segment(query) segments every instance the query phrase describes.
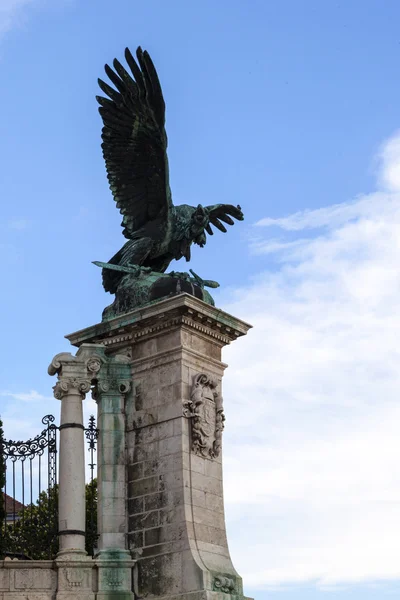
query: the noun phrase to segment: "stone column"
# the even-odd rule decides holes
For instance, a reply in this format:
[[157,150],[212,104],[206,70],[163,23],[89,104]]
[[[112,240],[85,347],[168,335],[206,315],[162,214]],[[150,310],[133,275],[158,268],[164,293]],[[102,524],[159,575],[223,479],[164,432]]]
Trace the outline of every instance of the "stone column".
[[131,388],[129,360],[126,356],[118,355],[106,359],[97,377],[94,396],[98,404],[98,427],[99,431],[98,446],[98,514],[99,552],[95,562],[98,568],[98,589],[97,598],[127,600],[133,599],[132,586],[132,568],[134,563],[127,548],[126,480],[126,449],[125,398]]
[[54,358],[48,370],[50,375],[58,374],[58,380],[54,388],[54,396],[61,401],[59,465],[59,557],[64,554],[77,556],[86,556],[85,547],[85,491],[84,432],[82,402],[91,385],[91,381],[82,362],[71,354],[61,353]]
[[102,343],[109,356],[122,352],[129,358],[132,370],[132,392],[126,400],[128,499],[129,529],[129,547],[137,561],[135,592],[138,597],[204,600],[218,600],[222,598],[243,599],[242,581],[230,559],[225,529],[222,476],[222,433],[224,422],[221,382],[226,365],[221,362],[221,350],[225,345],[247,333],[249,325],[191,296],[182,294],[121,316],[68,336],[72,343],[78,345],[89,342]]
[[82,402],[90,389],[99,361],[92,361],[91,355],[96,346],[87,347],[83,346],[75,357],[68,353],[57,354],[48,368],[49,375],[58,375],[58,380],[53,389],[55,397],[61,401],[59,460],[59,550],[56,561],[58,569],[58,579],[57,600],[75,600],[78,596],[84,600],[94,600],[92,580],[93,562],[85,550],[85,452]]

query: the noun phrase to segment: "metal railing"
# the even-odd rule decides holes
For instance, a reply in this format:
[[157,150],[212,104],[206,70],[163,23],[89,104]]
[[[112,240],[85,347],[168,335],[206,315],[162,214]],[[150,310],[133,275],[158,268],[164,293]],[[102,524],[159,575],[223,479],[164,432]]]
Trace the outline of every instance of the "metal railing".
[[[5,485],[2,491],[5,517],[0,526],[0,535],[3,539],[3,553],[7,556],[23,559],[51,559],[56,556],[58,549],[58,508],[57,449],[58,426],[54,424],[55,419],[53,415],[46,415],[41,422],[47,427],[37,436],[24,442],[0,439],[0,459],[5,463]],[[96,451],[98,432],[95,419],[92,415],[89,420],[89,426],[85,430],[90,456],[90,482],[86,486],[86,551],[93,557],[97,543],[97,482],[95,478],[95,468],[94,455]]]
[[97,448],[97,442],[99,430],[97,429],[95,417],[92,414],[89,419],[89,424],[85,431],[85,435],[87,440],[88,448],[90,455],[90,461],[88,464],[90,471],[90,483],[86,485],[86,550],[90,556],[94,556],[98,538],[97,531],[97,481],[94,477],[96,463],[94,461],[94,454]]

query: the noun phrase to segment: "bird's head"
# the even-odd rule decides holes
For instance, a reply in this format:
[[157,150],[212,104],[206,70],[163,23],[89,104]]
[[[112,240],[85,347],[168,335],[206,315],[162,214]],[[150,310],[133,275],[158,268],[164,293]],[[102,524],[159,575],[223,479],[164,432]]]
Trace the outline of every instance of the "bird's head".
[[179,205],[175,210],[176,218],[175,225],[178,238],[180,241],[175,258],[178,260],[183,257],[190,262],[191,254],[191,246],[193,242],[201,247],[205,246],[206,238],[205,229],[209,224],[209,214],[208,209],[199,204],[196,208],[186,205]]
[[194,243],[202,247],[206,244],[206,236],[204,230],[209,222],[208,210],[199,204],[193,213],[191,217],[189,228],[190,233],[189,234]]

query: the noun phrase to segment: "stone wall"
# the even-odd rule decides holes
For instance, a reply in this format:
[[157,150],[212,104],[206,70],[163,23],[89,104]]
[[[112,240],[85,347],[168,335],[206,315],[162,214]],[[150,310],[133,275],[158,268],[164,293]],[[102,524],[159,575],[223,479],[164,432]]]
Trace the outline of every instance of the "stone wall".
[[[190,417],[194,387],[199,376],[212,383],[209,412],[212,430],[215,426],[216,404],[214,400],[220,397],[222,376],[226,366],[221,361],[221,350],[228,340],[221,335],[221,329],[201,326],[198,321],[169,320],[165,313],[160,317],[163,328],[148,329],[130,346],[133,392],[126,402],[128,460],[128,547],[137,561],[137,589],[140,597],[197,596],[199,592],[217,595],[221,592],[228,593],[239,598],[243,596],[242,580],[231,562],[225,528],[222,475],[222,461],[220,452],[221,430],[215,450],[193,445],[193,422]],[[199,422],[201,432],[207,424]]]
[[0,562],[0,600],[94,600],[96,592],[98,596],[100,566],[97,561],[88,558],[84,561],[64,560],[49,560],[27,561],[6,559]]
[[57,570],[54,561],[28,561],[6,560],[0,562],[0,600],[54,600],[57,588]]

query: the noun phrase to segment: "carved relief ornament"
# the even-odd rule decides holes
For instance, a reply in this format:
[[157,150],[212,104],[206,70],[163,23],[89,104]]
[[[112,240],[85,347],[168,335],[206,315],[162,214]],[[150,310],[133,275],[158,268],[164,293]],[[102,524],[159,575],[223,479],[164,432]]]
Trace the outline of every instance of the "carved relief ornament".
[[96,377],[101,368],[102,364],[101,358],[97,356],[93,356],[91,357],[90,357],[86,364],[86,367],[89,373],[94,377]]
[[192,443],[192,448],[193,452],[199,455],[210,458],[214,458],[220,455],[222,435],[225,417],[223,409],[223,400],[218,388],[218,382],[210,376],[204,373],[201,373],[195,376],[191,392],[190,400],[184,402],[183,415],[191,419]]
[[225,593],[231,593],[234,591],[235,587],[235,582],[233,578],[221,575],[215,577],[214,582],[214,589],[217,591],[221,591]]
[[131,383],[129,380],[121,379],[99,379],[96,384],[92,390],[92,396],[94,400],[98,401],[99,397],[104,394],[119,394],[123,395],[128,393],[131,388]]
[[71,588],[82,587],[84,577],[84,573],[83,569],[75,568],[65,568],[65,578],[68,583],[68,587]]
[[83,398],[86,393],[90,391],[91,385],[91,379],[86,379],[70,377],[60,377],[56,384],[53,388],[55,398],[61,400],[64,396],[69,394],[72,392],[78,392]]

